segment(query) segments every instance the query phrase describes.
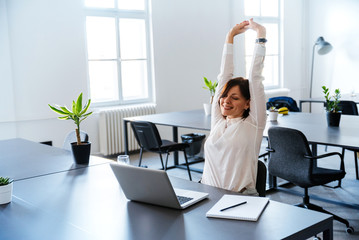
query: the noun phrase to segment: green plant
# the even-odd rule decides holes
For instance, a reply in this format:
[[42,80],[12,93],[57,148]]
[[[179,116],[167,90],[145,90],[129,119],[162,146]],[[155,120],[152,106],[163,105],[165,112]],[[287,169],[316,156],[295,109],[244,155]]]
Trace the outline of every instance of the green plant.
[[10,184],[13,180],[12,181],[11,179],[7,177],[3,178],[5,177],[0,177],[0,186],[2,186]]
[[341,96],[340,91],[339,89],[335,89],[334,95],[332,96],[333,98],[333,100],[331,100],[331,96],[329,96],[330,94],[329,88],[325,87],[327,86],[322,86],[323,91],[326,101],[326,110],[329,112],[338,113],[340,109],[339,108],[338,103],[339,105],[340,100],[339,100]]
[[269,109],[270,112],[278,112],[278,111],[275,106],[271,106]]
[[72,111],[70,110],[65,106],[60,106],[56,105],[56,107],[52,106],[48,104],[51,109],[55,112],[63,116],[59,117],[58,118],[58,119],[63,120],[73,120],[77,127],[76,129],[77,145],[81,145],[80,132],[80,123],[84,120],[90,115],[92,114],[92,112],[86,113],[90,105],[91,101],[91,99],[88,100],[88,101],[83,108],[82,106],[82,92],[78,97],[76,102],[74,101],[73,100],[72,107]]
[[202,77],[204,78],[204,81],[206,86],[202,88],[209,90],[210,92],[211,99],[210,101],[211,105],[213,103],[213,99],[215,94],[216,87],[218,86],[218,82],[212,82],[210,79],[209,81],[206,77]]

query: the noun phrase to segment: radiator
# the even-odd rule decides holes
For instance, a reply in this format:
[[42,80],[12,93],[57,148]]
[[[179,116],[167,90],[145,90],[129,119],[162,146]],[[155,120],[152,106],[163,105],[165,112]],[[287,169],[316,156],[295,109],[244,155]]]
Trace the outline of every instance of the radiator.
[[[125,151],[124,136],[123,122],[123,118],[143,115],[154,114],[156,106],[155,104],[148,104],[144,105],[136,105],[128,107],[119,107],[106,109],[100,111],[99,116],[99,132],[100,152],[104,155],[111,155],[123,153]],[[132,130],[128,125],[128,151],[134,151],[140,149],[139,145],[138,145]]]

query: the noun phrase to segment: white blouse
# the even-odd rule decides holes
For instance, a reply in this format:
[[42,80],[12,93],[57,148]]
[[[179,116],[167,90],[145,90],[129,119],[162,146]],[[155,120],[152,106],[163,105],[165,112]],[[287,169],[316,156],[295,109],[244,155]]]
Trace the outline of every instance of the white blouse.
[[205,161],[203,174],[201,182],[209,185],[234,191],[238,191],[247,194],[256,194],[256,182],[258,158],[267,116],[266,111],[264,87],[262,82],[264,79],[262,75],[263,63],[266,50],[264,44],[255,44],[255,46],[251,68],[248,79],[250,91],[250,109],[249,116],[245,119],[240,118],[230,119],[225,119],[222,115],[218,101],[223,88],[228,81],[233,78],[233,44],[226,43],[224,47],[221,67],[221,71],[218,77],[218,84],[212,106],[211,127],[211,132],[205,143]]

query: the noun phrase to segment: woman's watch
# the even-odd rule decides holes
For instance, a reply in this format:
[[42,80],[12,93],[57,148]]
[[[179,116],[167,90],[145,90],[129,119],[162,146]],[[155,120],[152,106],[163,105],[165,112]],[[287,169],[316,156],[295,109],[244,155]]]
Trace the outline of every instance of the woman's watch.
[[257,38],[255,42],[258,43],[266,43],[267,41],[267,39],[265,38]]

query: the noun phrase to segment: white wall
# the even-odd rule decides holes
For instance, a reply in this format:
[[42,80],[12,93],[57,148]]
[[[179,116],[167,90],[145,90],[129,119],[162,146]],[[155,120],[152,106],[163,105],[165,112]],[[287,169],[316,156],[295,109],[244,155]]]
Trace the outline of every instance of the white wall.
[[[63,139],[68,132],[74,129],[75,125],[68,121],[60,121],[56,119],[57,115],[50,110],[47,103],[71,106],[72,100],[76,98],[81,91],[86,97],[88,92],[87,83],[87,74],[84,23],[84,11],[81,0],[15,0],[7,1],[1,0],[1,25],[2,37],[0,46],[10,54],[0,57],[6,63],[5,67],[1,64],[1,78],[5,77],[6,82],[2,82],[3,90],[7,99],[4,111],[1,111],[0,126],[5,129],[10,124],[14,127],[14,131],[8,131],[1,135],[1,139],[19,137],[36,141],[43,141],[52,140],[55,146],[62,146]],[[97,125],[95,116],[85,122],[82,127],[89,132],[94,143],[93,149],[97,151]],[[87,126],[93,127],[89,130]]]
[[[87,96],[88,90],[85,39],[85,12],[81,0],[0,0],[0,16],[1,50],[6,53],[0,56],[1,65],[0,71],[2,82],[1,98],[6,98],[6,105],[4,110],[0,112],[0,127],[6,129],[0,136],[1,139],[19,137],[35,141],[43,141],[52,140],[55,146],[61,147],[66,133],[74,129],[74,124],[69,121],[60,121],[56,119],[57,115],[48,108],[47,104],[70,105],[72,100],[76,98],[81,91]],[[224,37],[230,26],[230,0],[194,1],[187,0],[183,1],[152,0],[152,4],[156,99],[158,106],[158,112],[185,110],[201,108],[203,103],[209,101],[209,93],[203,89],[203,75],[214,80],[218,73]],[[98,115],[94,114],[83,123],[82,129],[88,132],[92,143],[92,152],[99,152],[97,123]]]
[[0,106],[2,110],[0,112],[0,121],[2,122],[0,125],[0,138],[8,138],[8,136],[14,136],[16,133],[16,127],[14,123],[15,117],[14,98],[13,84],[12,77],[11,63],[10,44],[8,34],[7,5],[4,0],[0,0],[0,80],[1,85],[0,90]]
[[209,79],[215,80],[219,71],[222,50],[226,32],[230,29],[230,0],[198,0],[194,1],[190,0],[173,1],[163,0],[152,0],[153,34],[156,89],[156,100],[159,112],[186,110],[202,108],[203,103],[209,101],[210,93],[201,87],[204,86],[203,77],[205,76]]
[[[340,1],[332,0],[314,0],[308,1],[308,17],[310,20],[308,26],[308,44],[312,47],[318,37],[322,36],[333,45],[333,50],[329,54],[321,56],[317,55],[315,56],[313,80],[313,97],[323,96],[321,86],[325,85],[329,87],[332,93],[338,87],[342,93],[351,93],[352,89],[359,93],[358,69],[359,59],[359,43],[357,40],[359,37],[359,32],[357,31],[359,24],[359,18],[357,14],[359,11],[359,1],[353,0],[344,0]],[[311,60],[307,59],[307,67],[310,68]],[[317,110],[322,112],[322,107]]]
[[[0,96],[2,112],[0,110],[0,139],[19,137],[37,141],[53,140],[55,146],[61,146],[66,133],[74,128],[73,122],[56,120],[57,115],[49,110],[47,103],[68,104],[82,91],[86,98],[88,93],[85,36],[85,12],[81,0],[0,0],[0,77],[1,81]],[[179,0],[175,1],[159,0],[152,0],[153,35],[155,88],[158,112],[188,110],[201,108],[203,103],[209,100],[209,93],[202,88],[204,76],[214,80],[218,74],[225,35],[232,25],[241,19],[241,2],[233,0]],[[284,0],[283,44],[284,48],[283,69],[284,87],[289,88],[293,97],[298,100],[309,95],[311,48],[318,36],[324,36],[334,47],[334,51],[328,55],[316,57],[313,96],[321,96],[320,86],[325,82],[331,89],[340,86],[343,92],[350,92],[353,87],[359,92],[359,84],[355,70],[359,57],[356,50],[358,34],[355,30],[358,25],[358,19],[355,14],[358,10],[359,2],[352,0],[305,0]],[[89,132],[94,152],[98,152],[98,115],[94,114],[82,126],[85,131]]]

